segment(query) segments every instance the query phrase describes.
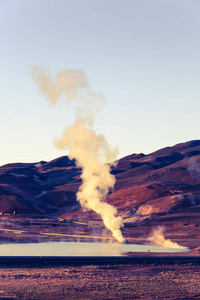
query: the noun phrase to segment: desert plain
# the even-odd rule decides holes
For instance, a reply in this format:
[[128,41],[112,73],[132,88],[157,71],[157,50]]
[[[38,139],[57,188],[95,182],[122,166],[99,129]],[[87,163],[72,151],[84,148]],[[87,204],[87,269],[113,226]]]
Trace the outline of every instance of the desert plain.
[[[45,265],[24,263],[0,264],[0,299],[171,299],[200,299],[200,268],[199,261],[200,245],[199,241],[200,235],[200,140],[195,140],[162,149],[148,155],[140,154],[133,154],[119,160],[117,166],[113,167],[111,171],[116,178],[115,190],[110,191],[105,201],[116,207],[119,215],[123,218],[124,226],[121,230],[124,237],[128,243],[141,245],[145,244],[150,245],[149,237],[156,228],[162,227],[165,240],[169,239],[183,247],[188,247],[188,251],[177,253],[138,253],[126,252],[125,256],[134,257],[133,262],[123,263],[116,262],[100,264],[96,263],[77,265],[65,265],[46,263]],[[111,233],[104,228],[90,227],[88,221],[100,218],[90,211],[83,211],[76,199],[76,193],[81,183],[80,174],[81,170],[76,167],[73,161],[69,161],[68,157],[63,157],[50,162],[41,162],[30,164],[10,164],[0,167],[0,244],[54,242],[52,241],[112,242],[113,238]],[[173,257],[173,261],[168,261],[166,257]],[[180,262],[179,257],[184,257],[185,261]],[[163,256],[162,262],[155,260]],[[137,257],[144,257],[143,262],[141,259],[137,261]],[[147,262],[145,257],[154,259]],[[196,257],[197,261],[189,259]]]
[[[130,263],[125,263],[121,264],[117,262],[101,264],[94,264],[72,265],[49,264],[41,265],[38,263],[19,263],[15,262],[10,265],[1,264],[0,269],[0,295],[1,299],[200,299],[200,264],[189,261],[185,263],[181,263],[175,258],[184,257],[199,257],[199,237],[194,229],[197,226],[187,226],[177,227],[176,233],[174,233],[173,227],[167,226],[167,220],[161,222],[165,227],[165,237],[177,242],[183,246],[189,247],[190,251],[181,253],[125,253],[126,256],[151,257],[157,258],[173,256],[175,261],[171,262],[166,261],[159,263],[142,261],[137,259]],[[60,219],[53,218],[45,219],[36,217],[18,216],[2,216],[1,223],[1,229],[8,229],[6,230],[1,230],[1,239],[8,243],[12,243],[66,241],[73,241],[77,235],[82,237],[75,240],[91,242],[103,240],[105,243],[106,238],[112,238],[111,234],[96,230],[88,229],[88,226],[79,224],[64,222]],[[155,225],[153,221],[153,225],[149,224],[142,224],[135,226],[125,226],[122,230],[124,236],[129,243],[148,244],[148,237],[149,233]],[[29,231],[24,232],[25,227]],[[41,233],[49,233],[46,235]]]

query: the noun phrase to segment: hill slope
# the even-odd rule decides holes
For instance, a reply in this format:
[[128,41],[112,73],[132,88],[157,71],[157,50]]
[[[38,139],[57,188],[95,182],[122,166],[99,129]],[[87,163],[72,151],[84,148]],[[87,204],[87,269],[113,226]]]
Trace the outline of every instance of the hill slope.
[[[125,157],[119,160],[117,166],[112,168],[112,172],[116,178],[115,190],[107,196],[106,201],[117,207],[119,214],[124,218],[133,222],[137,222],[149,217],[155,217],[161,214],[170,214],[186,207],[187,208],[200,205],[200,140],[196,140],[161,149],[148,155],[140,154],[133,154]],[[0,167],[0,211],[11,213],[15,211],[19,213],[36,214],[52,214],[59,215],[63,214],[68,218],[77,218],[82,219],[90,217],[95,217],[94,213],[83,213],[78,202],[76,200],[76,193],[81,183],[80,178],[81,170],[76,167],[74,161],[70,161],[67,156],[64,156],[49,162],[42,161],[38,163],[24,163],[8,164]]]

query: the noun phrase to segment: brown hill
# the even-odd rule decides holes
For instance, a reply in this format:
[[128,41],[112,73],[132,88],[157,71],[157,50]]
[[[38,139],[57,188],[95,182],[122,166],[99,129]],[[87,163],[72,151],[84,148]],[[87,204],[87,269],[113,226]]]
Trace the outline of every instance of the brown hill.
[[[119,214],[127,221],[137,222],[149,218],[158,218],[160,215],[178,212],[185,208],[196,207],[200,204],[200,140],[196,140],[161,149],[148,155],[140,154],[133,154],[125,157],[119,160],[117,166],[112,168],[112,172],[116,178],[115,190],[108,195],[106,201],[117,207]],[[64,156],[49,162],[44,162],[21,164],[23,163],[9,164],[0,167],[0,211],[11,213],[15,211],[19,213],[38,214],[46,214],[63,215],[67,218],[87,219],[89,217],[95,217],[94,213],[83,213],[78,202],[76,200],[76,193],[81,183],[80,176],[81,170],[75,166],[75,162]]]

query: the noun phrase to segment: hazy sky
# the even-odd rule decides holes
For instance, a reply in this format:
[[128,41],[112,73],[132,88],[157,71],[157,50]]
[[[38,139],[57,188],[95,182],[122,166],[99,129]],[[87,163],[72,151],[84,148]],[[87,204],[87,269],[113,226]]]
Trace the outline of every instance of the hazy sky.
[[53,143],[54,139],[60,137],[65,128],[74,122],[74,113],[61,100],[59,106],[50,106],[38,89],[30,74],[31,65],[37,65],[47,68],[52,75],[69,68],[84,70],[93,91],[104,94],[107,100],[95,121],[95,131],[104,134],[111,145],[119,147],[119,158],[129,154],[142,152],[146,154],[163,147],[194,139],[199,139],[200,117],[200,4],[200,0],[11,0],[0,0],[0,118],[1,130],[0,165],[11,162],[34,162],[53,159],[68,154],[56,148]]

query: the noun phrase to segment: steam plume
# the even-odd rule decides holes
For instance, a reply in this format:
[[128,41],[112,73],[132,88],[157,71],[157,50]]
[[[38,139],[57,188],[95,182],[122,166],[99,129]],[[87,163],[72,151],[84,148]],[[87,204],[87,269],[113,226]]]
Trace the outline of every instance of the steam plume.
[[175,242],[173,242],[169,239],[165,239],[163,232],[164,232],[164,227],[162,226],[160,226],[155,229],[154,229],[152,233],[148,238],[149,241],[153,244],[158,246],[162,246],[168,248],[186,249],[188,248],[179,245]]
[[[55,80],[52,80],[47,71],[40,67],[32,67],[32,75],[38,85],[40,91],[44,93],[48,101],[52,104],[56,104],[59,99],[63,97],[71,107],[75,109],[76,115],[76,119],[73,125],[67,128],[60,139],[56,142],[56,146],[62,149],[70,151],[68,155],[70,159],[75,159],[77,166],[82,168],[82,172],[81,177],[83,182],[77,194],[77,199],[83,208],[87,209],[91,209],[101,216],[106,227],[111,230],[114,238],[121,242],[125,242],[120,229],[123,225],[122,217],[116,217],[117,212],[116,208],[111,205],[107,204],[104,200],[110,189],[114,187],[115,182],[115,178],[110,172],[110,167],[112,163],[116,158],[118,152],[117,148],[111,148],[102,134],[97,135],[93,128],[94,115],[100,110],[105,99],[101,94],[95,93],[91,90],[85,74],[82,70],[66,70],[58,73]],[[111,164],[104,164],[109,161]]]
[[193,178],[193,179],[197,180],[198,183],[200,180],[200,162],[199,158],[200,158],[198,155],[196,158],[192,157],[189,161],[188,164],[188,168],[187,168],[190,174]]

